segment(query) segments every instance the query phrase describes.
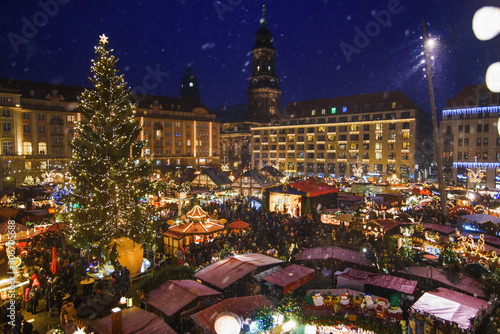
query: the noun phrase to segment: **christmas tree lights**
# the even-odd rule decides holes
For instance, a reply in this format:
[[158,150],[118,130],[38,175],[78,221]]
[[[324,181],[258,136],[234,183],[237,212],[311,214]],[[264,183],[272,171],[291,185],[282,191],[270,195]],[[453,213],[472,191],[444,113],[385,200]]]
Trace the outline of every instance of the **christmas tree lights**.
[[117,60],[112,54],[113,50],[108,50],[108,37],[101,35],[99,45],[95,47],[96,57],[92,62],[91,70],[93,75],[89,80],[93,85],[94,89],[87,89],[82,93],[79,107],[82,115],[82,121],[77,123],[74,138],[71,145],[73,159],[68,169],[73,183],[72,191],[65,201],[71,241],[83,249],[90,250],[96,255],[109,254],[112,261],[116,254],[108,253],[110,249],[117,249],[113,245],[114,240],[121,237],[127,237],[139,243],[152,242],[156,230],[154,220],[151,215],[153,210],[147,201],[140,201],[151,191],[149,178],[150,162],[141,160],[142,149],[146,146],[146,142],[137,139],[142,129],[134,117],[135,107],[130,101],[131,91],[116,68]]

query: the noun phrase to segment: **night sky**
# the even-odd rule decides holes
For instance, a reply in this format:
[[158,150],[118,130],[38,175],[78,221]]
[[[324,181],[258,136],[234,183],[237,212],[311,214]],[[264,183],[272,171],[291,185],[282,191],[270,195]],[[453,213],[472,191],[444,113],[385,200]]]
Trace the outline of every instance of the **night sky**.
[[[4,1],[0,15],[1,33],[1,77],[74,85],[88,85],[87,78],[90,74],[90,63],[100,34],[106,34],[119,59],[118,66],[130,86],[139,90],[144,89],[143,80],[150,72],[160,71],[156,85],[147,89],[148,94],[178,96],[183,72],[190,63],[197,75],[203,103],[212,110],[228,105],[246,103],[246,91],[251,70],[251,51],[261,15],[262,1],[221,0],[217,10],[213,0],[126,1],[66,0]],[[438,111],[466,85],[484,82],[484,74],[490,63],[500,60],[500,37],[483,43],[475,38],[471,28],[473,13],[484,5],[500,5],[500,1],[415,0],[365,1],[330,0],[310,1],[273,0],[266,2],[268,26],[274,37],[274,43],[277,50],[276,67],[282,91],[281,108],[290,102],[400,89],[430,113],[428,86],[420,63],[422,19],[427,21],[429,35],[439,37],[439,48],[434,51],[434,85]],[[356,43],[356,29],[364,31],[371,28],[369,39]],[[340,46],[348,44],[358,50],[346,57]],[[388,9],[392,10],[390,25],[386,23]],[[377,15],[382,24],[376,22]]]

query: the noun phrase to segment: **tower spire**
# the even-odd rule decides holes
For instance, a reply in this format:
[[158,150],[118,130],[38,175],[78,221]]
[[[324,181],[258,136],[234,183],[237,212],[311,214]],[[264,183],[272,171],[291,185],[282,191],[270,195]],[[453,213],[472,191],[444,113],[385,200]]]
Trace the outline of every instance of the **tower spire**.
[[263,27],[267,27],[266,11],[265,4],[263,4],[262,11],[261,26]]

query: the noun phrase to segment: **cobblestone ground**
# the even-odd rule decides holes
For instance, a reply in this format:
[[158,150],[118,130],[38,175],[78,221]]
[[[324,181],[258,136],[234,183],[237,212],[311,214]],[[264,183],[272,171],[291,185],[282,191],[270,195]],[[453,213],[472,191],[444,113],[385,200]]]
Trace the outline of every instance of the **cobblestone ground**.
[[51,329],[60,328],[60,319],[54,306],[52,317],[49,317],[49,313],[46,309],[46,303],[44,299],[41,299],[39,302],[37,312],[35,315],[27,311],[26,309],[22,308],[22,312],[24,319],[29,321],[33,320],[31,323],[33,324],[34,330],[38,331],[40,334],[44,334]]

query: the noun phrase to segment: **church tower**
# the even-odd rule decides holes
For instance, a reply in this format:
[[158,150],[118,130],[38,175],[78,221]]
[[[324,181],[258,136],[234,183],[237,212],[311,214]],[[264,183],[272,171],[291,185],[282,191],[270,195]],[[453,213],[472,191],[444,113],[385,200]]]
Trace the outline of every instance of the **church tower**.
[[276,51],[273,44],[273,38],[271,33],[267,28],[266,11],[264,6],[262,12],[261,26],[255,36],[255,45],[252,50],[252,57],[253,65],[252,74],[247,92],[248,102],[246,117],[249,120],[259,122],[267,122],[280,111],[280,99],[281,91],[278,84],[278,78],[275,71],[275,61]]
[[200,101],[200,95],[199,88],[195,73],[189,64],[184,73],[183,78],[181,84],[181,88],[179,96],[181,98],[188,98]]

